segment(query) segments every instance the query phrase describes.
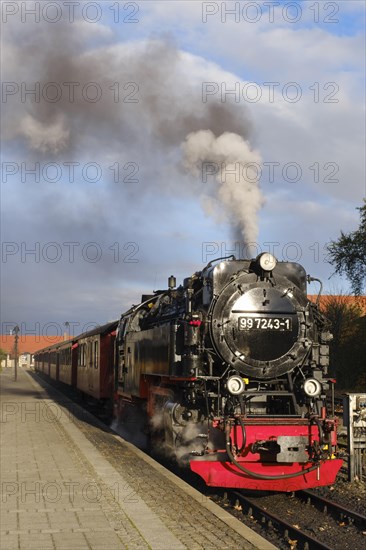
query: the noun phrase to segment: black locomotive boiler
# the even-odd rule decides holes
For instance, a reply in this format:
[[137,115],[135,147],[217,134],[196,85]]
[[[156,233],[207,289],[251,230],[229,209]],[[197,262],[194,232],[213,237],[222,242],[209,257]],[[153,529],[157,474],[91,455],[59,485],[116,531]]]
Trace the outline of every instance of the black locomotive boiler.
[[307,299],[307,283],[313,280],[298,263],[279,262],[268,252],[252,260],[237,260],[233,257],[219,259],[185,280],[183,285],[176,288],[175,278],[170,276],[168,289],[143,296],[141,302],[122,315],[118,325],[116,340],[116,384],[115,403],[116,415],[122,418],[127,405],[131,403],[147,413],[152,445],[164,446],[165,451],[188,463],[191,469],[202,477],[208,485],[265,490],[290,491],[333,483],[342,462],[337,456],[336,420],[328,415],[326,398],[333,381],[327,376],[330,334],[326,320],[316,305]]

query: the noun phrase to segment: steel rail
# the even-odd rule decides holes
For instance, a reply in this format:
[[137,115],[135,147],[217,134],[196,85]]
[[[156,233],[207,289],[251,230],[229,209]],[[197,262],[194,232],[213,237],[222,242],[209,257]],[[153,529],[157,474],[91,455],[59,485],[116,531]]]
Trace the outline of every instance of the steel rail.
[[269,528],[277,527],[283,534],[285,540],[289,540],[292,538],[302,541],[304,550],[333,550],[335,549],[309,535],[293,525],[287,522],[282,518],[271,512],[263,508],[255,502],[255,500],[241,494],[236,491],[230,491],[228,494],[234,495],[239,502],[244,503],[248,511],[248,514],[255,516],[259,516],[261,520],[265,519]]
[[354,511],[347,508],[339,504],[324,497],[319,496],[310,490],[303,490],[295,493],[295,496],[302,499],[306,499],[307,502],[315,505],[319,509],[328,514],[334,514],[337,518],[342,520],[347,519],[359,528],[364,530],[366,527],[366,516]]

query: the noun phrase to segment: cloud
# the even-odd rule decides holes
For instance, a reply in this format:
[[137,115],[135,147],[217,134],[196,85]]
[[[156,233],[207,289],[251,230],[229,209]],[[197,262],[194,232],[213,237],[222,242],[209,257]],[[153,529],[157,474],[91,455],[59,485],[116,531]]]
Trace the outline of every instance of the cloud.
[[70,131],[65,126],[65,121],[60,113],[57,118],[49,124],[40,122],[30,115],[25,115],[20,124],[19,129],[19,134],[25,137],[29,144],[30,148],[43,153],[48,153],[57,154],[61,151],[66,148],[68,142],[70,137]]
[[[325,261],[316,261],[329,238],[337,238],[340,229],[351,230],[358,225],[357,207],[365,193],[364,182],[363,76],[362,41],[357,24],[351,27],[355,32],[342,33],[347,22],[361,17],[360,3],[350,3],[339,13],[340,25],[314,25],[309,14],[295,26],[277,19],[272,25],[263,17],[256,25],[245,22],[222,24],[219,16],[202,23],[202,6],[198,3],[145,3],[139,24],[121,26],[104,20],[98,26],[79,21],[75,26],[13,23],[4,26],[4,81],[17,84],[3,104],[3,161],[16,164],[17,174],[8,174],[3,186],[4,240],[20,248],[3,263],[4,280],[3,319],[46,319],[53,315],[63,321],[77,313],[78,319],[106,321],[139,299],[140,292],[164,286],[168,275],[174,273],[179,281],[206,262],[236,247],[228,224],[206,216],[212,205],[212,192],[200,178],[182,170],[182,147],[189,133],[211,130],[216,139],[225,132],[241,135],[252,151],[259,150],[263,164],[260,184],[266,202],[259,214],[259,245],[266,250],[265,242],[279,242],[279,257],[289,242],[297,242],[302,250],[301,260],[311,273],[327,279],[332,269]],[[250,82],[256,82],[263,94],[257,102],[244,97],[242,91]],[[202,83],[216,83],[218,91],[202,101]],[[290,101],[295,88],[282,89],[294,81],[303,92],[298,102]],[[35,102],[27,92],[39,82],[40,103]],[[90,261],[98,247],[82,248],[95,242],[103,253],[99,261]],[[271,102],[265,82],[278,82]],[[49,261],[59,250],[48,243],[60,245],[62,256],[58,262]],[[238,85],[240,97],[220,93]],[[71,243],[81,243],[74,247],[75,262],[69,261]],[[51,101],[58,89],[52,82],[61,87],[62,99]],[[300,180],[292,182],[297,164],[301,170]],[[274,163],[274,179],[270,180],[269,163]],[[138,263],[125,261],[135,253]],[[99,165],[101,177],[92,180]],[[101,89],[101,99],[92,101]]]

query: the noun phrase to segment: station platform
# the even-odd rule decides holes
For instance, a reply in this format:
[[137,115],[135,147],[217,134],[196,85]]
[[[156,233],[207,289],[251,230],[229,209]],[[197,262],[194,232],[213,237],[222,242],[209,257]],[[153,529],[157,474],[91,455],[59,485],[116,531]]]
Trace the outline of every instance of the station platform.
[[98,420],[31,372],[18,368],[18,380],[14,382],[14,370],[9,368],[0,373],[1,391],[1,422],[0,426],[1,476],[0,548],[6,550],[91,550],[148,549],[158,550],[205,549],[274,549],[275,547],[138,449],[115,434]]

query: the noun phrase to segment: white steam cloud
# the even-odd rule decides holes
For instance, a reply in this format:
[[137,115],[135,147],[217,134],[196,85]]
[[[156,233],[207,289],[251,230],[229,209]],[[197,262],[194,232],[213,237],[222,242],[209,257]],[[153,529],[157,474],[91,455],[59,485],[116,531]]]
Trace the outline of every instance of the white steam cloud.
[[34,118],[32,115],[25,115],[21,121],[19,127],[19,134],[25,137],[30,148],[41,153],[48,153],[57,154],[66,148],[70,135],[70,130],[66,126],[65,120],[60,113],[55,120],[48,123],[43,123]]
[[226,132],[216,138],[211,130],[202,130],[188,135],[183,145],[184,161],[184,167],[197,177],[200,175],[206,179],[210,173],[215,175],[216,185],[210,188],[209,195],[205,197],[205,204],[212,208],[212,214],[219,217],[222,212],[226,220],[232,225],[237,237],[247,243],[256,242],[258,237],[258,212],[264,202],[264,198],[259,186],[259,178],[261,158],[259,153],[251,148],[248,142],[238,134]]

